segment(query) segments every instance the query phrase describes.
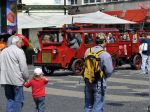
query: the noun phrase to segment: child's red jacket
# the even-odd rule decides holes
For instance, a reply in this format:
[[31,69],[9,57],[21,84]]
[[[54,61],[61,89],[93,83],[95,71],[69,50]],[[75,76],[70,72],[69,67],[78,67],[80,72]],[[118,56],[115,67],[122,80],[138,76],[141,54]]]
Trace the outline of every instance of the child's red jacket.
[[32,87],[32,94],[33,98],[36,98],[46,96],[45,87],[45,86],[48,82],[48,79],[46,77],[42,77],[38,79],[33,78],[27,82],[24,83],[24,86],[28,88],[31,87]]

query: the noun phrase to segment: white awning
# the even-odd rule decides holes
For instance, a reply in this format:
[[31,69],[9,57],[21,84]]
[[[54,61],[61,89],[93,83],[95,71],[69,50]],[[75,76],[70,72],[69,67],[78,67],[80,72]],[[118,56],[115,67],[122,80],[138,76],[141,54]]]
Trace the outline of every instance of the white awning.
[[22,29],[29,28],[36,28],[53,27],[61,27],[65,24],[79,23],[83,23],[98,24],[135,24],[135,22],[133,22],[125,20],[112,16],[109,15],[98,11],[96,12],[83,14],[73,15],[53,15],[55,14],[45,16],[35,15],[37,14],[32,14],[28,15],[27,13],[19,13],[18,16],[18,28]]
[[100,24],[135,24],[135,22],[128,21],[123,19],[121,19],[117,17],[112,16],[101,12],[100,11],[96,11],[98,12],[83,14],[79,15],[74,17],[73,22],[76,23],[85,23]]

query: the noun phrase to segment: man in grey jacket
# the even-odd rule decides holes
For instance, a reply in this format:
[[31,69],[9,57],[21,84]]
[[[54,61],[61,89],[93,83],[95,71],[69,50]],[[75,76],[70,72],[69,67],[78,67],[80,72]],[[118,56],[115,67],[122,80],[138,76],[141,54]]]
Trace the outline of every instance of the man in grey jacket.
[[28,81],[29,76],[28,69],[26,61],[26,58],[24,52],[21,48],[23,44],[22,39],[17,36],[12,36],[12,44],[3,50],[0,54],[0,84],[4,87],[5,93],[5,97],[6,95],[7,101],[6,112],[21,112],[23,104],[24,97],[23,92],[23,84],[27,79]]

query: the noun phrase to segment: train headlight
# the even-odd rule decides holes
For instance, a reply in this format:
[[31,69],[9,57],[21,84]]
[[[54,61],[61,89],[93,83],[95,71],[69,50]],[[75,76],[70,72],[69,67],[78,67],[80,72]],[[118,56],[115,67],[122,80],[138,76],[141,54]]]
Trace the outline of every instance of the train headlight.
[[39,49],[37,48],[32,49],[34,50],[35,54],[38,54],[39,53]]
[[53,54],[57,54],[58,52],[57,48],[56,50],[55,48],[53,51]]

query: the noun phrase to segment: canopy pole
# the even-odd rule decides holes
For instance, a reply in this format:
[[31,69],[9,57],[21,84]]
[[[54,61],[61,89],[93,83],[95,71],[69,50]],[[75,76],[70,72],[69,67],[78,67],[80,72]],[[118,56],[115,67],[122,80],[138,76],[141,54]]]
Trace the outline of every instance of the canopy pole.
[[144,28],[145,22],[143,22],[141,27],[142,31]]
[[73,25],[73,21],[74,17],[72,15],[72,23]]

